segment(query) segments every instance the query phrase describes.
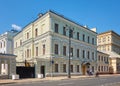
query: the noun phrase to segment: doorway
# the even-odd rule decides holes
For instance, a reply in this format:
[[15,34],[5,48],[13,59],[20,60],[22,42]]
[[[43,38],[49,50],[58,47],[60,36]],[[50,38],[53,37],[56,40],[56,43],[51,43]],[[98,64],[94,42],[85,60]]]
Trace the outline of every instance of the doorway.
[[45,66],[41,66],[41,74],[43,74],[43,78],[45,78]]
[[82,65],[82,72],[84,76],[86,73],[86,65]]
[[19,74],[20,78],[35,78],[35,67],[30,67],[18,66],[20,67],[16,67],[16,73]]

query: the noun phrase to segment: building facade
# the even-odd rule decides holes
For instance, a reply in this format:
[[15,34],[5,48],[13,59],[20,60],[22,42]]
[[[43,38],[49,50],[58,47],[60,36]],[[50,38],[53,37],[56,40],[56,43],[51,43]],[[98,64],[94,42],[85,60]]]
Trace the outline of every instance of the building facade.
[[111,52],[117,52],[115,53],[120,54],[120,35],[116,33],[113,31],[108,31],[100,34],[98,34],[97,39],[97,49],[101,51],[111,51],[109,52],[113,51]]
[[[27,64],[30,66],[34,66],[35,68],[35,74],[37,77],[37,74],[43,74],[44,76],[48,76],[67,75],[68,73],[68,69],[69,63],[68,65],[69,55],[69,50],[70,50],[71,59],[70,57],[71,62],[70,67],[72,76],[73,75],[82,74],[86,74],[86,72],[87,68],[91,68],[93,72],[96,70],[96,66],[97,50],[97,46],[96,42],[97,40],[97,36],[96,32],[93,31],[70,20],[52,11],[48,11],[47,13],[43,14],[42,14],[34,21],[29,24],[25,27],[24,26],[23,30],[14,37],[14,54],[17,55],[17,59],[16,57],[17,62],[17,66],[25,66],[24,64],[27,60]],[[70,40],[69,39],[69,31],[72,30],[72,32]],[[69,49],[69,45],[71,41],[71,45],[70,49]],[[34,65],[30,64],[33,63],[34,63]]]
[[98,56],[97,61],[97,65],[98,63],[97,67],[98,67],[97,71],[101,74],[106,74],[107,73],[108,75],[109,71],[109,65],[110,67],[109,63],[110,64],[109,60],[110,62],[109,55],[108,54],[98,51],[97,54],[97,58]]
[[109,54],[110,59],[110,63],[109,66],[110,64],[109,72],[112,73],[120,73],[120,67],[119,63],[120,57],[120,35],[116,33],[113,31],[108,31],[100,34],[98,34],[97,39],[97,48],[98,50],[107,54]]
[[11,54],[13,54],[13,36],[18,32],[14,30],[10,30],[12,31],[8,31],[0,35],[0,53]]

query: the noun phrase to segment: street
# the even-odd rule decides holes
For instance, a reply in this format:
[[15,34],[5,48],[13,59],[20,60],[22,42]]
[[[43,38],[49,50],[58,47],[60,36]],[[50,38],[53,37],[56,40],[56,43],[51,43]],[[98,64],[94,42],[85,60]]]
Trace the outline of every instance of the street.
[[120,76],[107,76],[105,77],[100,77],[94,78],[96,77],[84,78],[73,79],[69,79],[54,81],[47,81],[41,82],[37,81],[39,82],[34,82],[20,83],[6,84],[1,86],[120,86],[120,82],[119,84],[120,80]]

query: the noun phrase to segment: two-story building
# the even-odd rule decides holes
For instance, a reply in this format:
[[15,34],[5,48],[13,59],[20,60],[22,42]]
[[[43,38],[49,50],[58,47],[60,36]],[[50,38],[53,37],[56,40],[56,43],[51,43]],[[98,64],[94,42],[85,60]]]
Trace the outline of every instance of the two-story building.
[[110,59],[108,54],[98,51],[97,54],[97,58],[98,56],[97,61],[97,66],[98,70],[97,71],[101,74],[106,74],[110,73],[109,69],[110,65]]
[[[23,67],[34,67],[35,69],[35,74],[37,77],[37,74],[43,74],[43,76],[51,76],[64,75],[68,75],[69,68],[69,54],[70,56],[70,71],[72,75],[75,75],[86,74],[86,72],[87,68],[91,68],[93,72],[96,70],[97,66],[96,60],[97,56],[97,43],[96,45],[97,38],[97,33],[89,29],[88,28],[78,24],[73,21],[68,19],[63,16],[52,11],[49,11],[44,14],[40,14],[38,18],[24,27],[23,30],[14,37],[14,54],[17,55],[17,59],[16,57],[17,62],[17,66],[18,68]],[[69,38],[70,31],[72,32],[71,36]],[[31,77],[33,74],[34,73],[30,73]],[[70,55],[69,53],[70,50]]]

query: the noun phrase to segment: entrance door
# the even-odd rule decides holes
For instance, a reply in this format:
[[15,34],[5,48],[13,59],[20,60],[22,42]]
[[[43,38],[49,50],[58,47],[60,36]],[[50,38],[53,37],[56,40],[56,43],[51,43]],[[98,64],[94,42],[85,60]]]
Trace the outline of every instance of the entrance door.
[[82,72],[84,76],[86,73],[86,66],[84,65],[82,65]]
[[43,78],[45,78],[45,66],[41,66],[41,74],[43,74]]

